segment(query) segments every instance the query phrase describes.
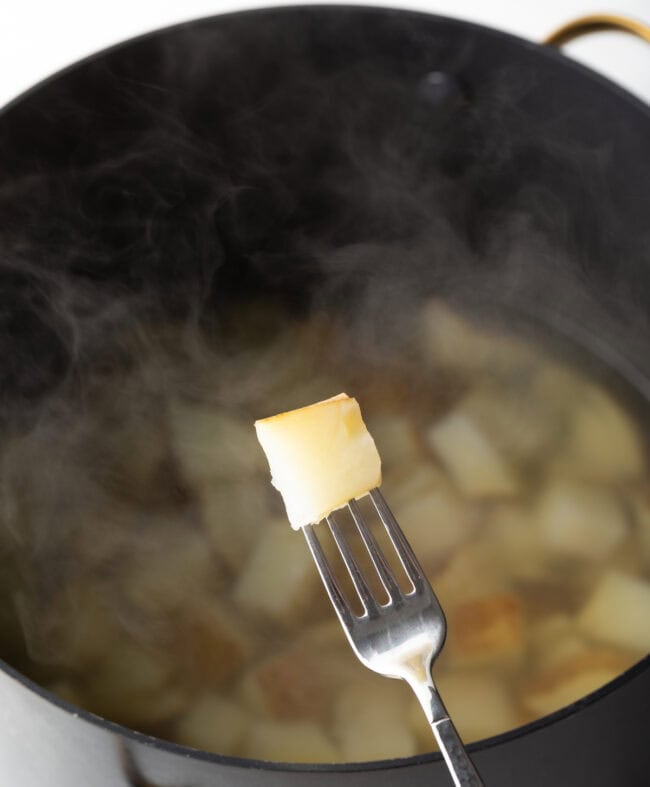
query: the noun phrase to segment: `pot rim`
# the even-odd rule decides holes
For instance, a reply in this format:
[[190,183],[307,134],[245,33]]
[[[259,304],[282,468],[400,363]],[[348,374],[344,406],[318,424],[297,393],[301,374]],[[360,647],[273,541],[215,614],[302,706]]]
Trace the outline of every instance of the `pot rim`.
[[119,50],[148,39],[210,24],[222,19],[286,14],[309,11],[317,13],[331,13],[350,12],[389,15],[425,19],[453,27],[457,27],[507,40],[558,63],[600,83],[604,87],[617,93],[619,97],[630,102],[650,119],[650,105],[613,80],[566,55],[563,51],[543,43],[529,40],[512,33],[471,21],[423,11],[386,5],[308,2],[277,6],[272,4],[218,14],[212,14],[157,28],[112,44],[71,63],[37,82],[11,99],[8,103],[0,107],[0,120],[6,112],[38,91],[78,68]]

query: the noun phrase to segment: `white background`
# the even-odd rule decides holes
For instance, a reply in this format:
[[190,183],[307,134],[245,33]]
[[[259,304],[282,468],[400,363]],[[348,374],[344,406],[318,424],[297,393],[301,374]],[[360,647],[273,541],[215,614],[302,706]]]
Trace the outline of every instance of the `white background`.
[[[46,76],[87,55],[120,41],[150,30],[193,18],[262,5],[285,4],[282,0],[264,3],[245,0],[3,0],[0,4],[0,106]],[[589,13],[602,12],[626,14],[650,23],[650,0],[610,0],[605,7],[596,5],[596,0],[499,0],[377,0],[371,4],[413,8],[471,20],[514,33],[522,37],[537,41],[568,20]],[[624,34],[602,33],[568,45],[566,52],[609,76],[650,102],[650,45]],[[360,4],[365,0],[350,0],[350,4]],[[302,0],[290,0],[292,5]]]

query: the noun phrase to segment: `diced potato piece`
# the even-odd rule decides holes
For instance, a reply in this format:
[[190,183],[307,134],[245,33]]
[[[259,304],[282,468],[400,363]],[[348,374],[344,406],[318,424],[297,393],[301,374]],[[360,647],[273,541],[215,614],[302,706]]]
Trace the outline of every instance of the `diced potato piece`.
[[510,663],[517,662],[523,657],[525,645],[525,622],[522,607],[517,597],[511,594],[503,593],[467,601],[449,610],[448,645],[450,661],[460,665],[470,665]]
[[504,575],[495,556],[495,550],[482,540],[473,541],[463,546],[453,554],[441,572],[433,576],[432,585],[444,609],[449,608],[470,600],[495,594],[508,590],[508,577]]
[[605,573],[578,616],[577,621],[580,630],[593,639],[643,653],[650,651],[650,581],[617,572],[611,571]]
[[323,718],[331,701],[331,688],[326,681],[330,674],[321,667],[319,655],[313,652],[302,643],[296,643],[264,660],[244,677],[241,688],[242,695],[249,707],[257,712],[280,719]]
[[363,422],[358,403],[344,393],[309,406],[257,421],[255,425],[258,438],[267,456],[272,475],[272,482],[282,495],[292,527],[296,529],[311,523],[317,523],[332,511],[343,506],[351,499],[360,497],[381,483],[380,458],[373,440]]
[[485,525],[485,539],[491,545],[495,569],[516,580],[538,580],[544,578],[548,571],[547,561],[549,556],[542,547],[535,513],[522,505],[514,503],[500,503],[490,512]]
[[[523,722],[514,698],[502,680],[496,676],[482,673],[464,672],[440,673],[435,681],[441,696],[462,738],[466,742],[484,739],[516,728]],[[420,715],[424,715],[422,710],[418,708]]]
[[210,550],[210,545],[202,534],[184,532],[182,538],[163,539],[146,553],[139,553],[136,560],[129,567],[121,587],[123,593],[140,611],[153,615],[175,610],[188,603],[214,586],[218,584],[221,567]]
[[201,517],[209,538],[215,550],[231,571],[239,571],[265,527],[268,514],[266,503],[266,491],[268,483],[260,478],[213,485],[202,489],[199,495]]
[[199,682],[221,685],[228,681],[243,669],[251,654],[254,646],[251,638],[247,634],[239,617],[215,598],[211,599],[199,599],[191,607],[183,609],[177,624],[178,636],[175,642],[175,648],[184,662],[188,674]]
[[[107,469],[105,480],[115,497],[143,504],[156,503],[174,496],[178,484],[170,483],[173,478],[170,443],[164,427],[162,412],[159,407],[150,412],[128,411],[135,404],[132,400],[121,405],[127,410],[116,416],[117,425],[111,429],[102,426],[98,443],[108,452],[103,464]],[[136,397],[136,393],[132,391],[131,396]]]
[[244,740],[250,720],[249,714],[238,704],[217,694],[210,692],[198,698],[178,721],[175,726],[175,739],[180,743],[194,748],[216,753],[230,755],[237,755]]
[[345,762],[359,762],[411,756],[417,752],[417,740],[407,721],[412,694],[409,686],[402,681],[384,679],[380,682],[364,683],[346,687],[336,700],[334,708],[333,732]]
[[471,505],[452,489],[446,487],[437,489],[433,489],[394,507],[395,515],[419,559],[425,568],[429,569],[431,565],[440,565],[449,555],[469,538],[473,532],[476,519],[475,512]]
[[557,476],[573,477],[596,482],[634,481],[643,475],[645,463],[640,429],[618,403],[609,393],[594,385],[576,403],[576,409],[565,449],[553,464],[552,472]]
[[625,539],[628,529],[625,509],[616,496],[606,490],[571,481],[556,481],[550,483],[543,492],[538,503],[537,517],[541,544],[553,552],[573,558],[587,560],[603,560]]
[[122,724],[137,726],[162,722],[181,712],[188,702],[189,696],[185,688],[173,684],[172,675],[173,668],[171,659],[160,652],[143,646],[132,640],[124,638],[110,648],[103,660],[93,669],[84,686],[84,706],[99,715]]
[[228,412],[216,405],[177,403],[171,406],[169,415],[172,439],[172,446],[183,480],[194,489],[199,489],[221,479],[238,479],[263,472],[264,464],[250,426],[246,421]]
[[526,710],[535,718],[547,715],[584,697],[614,679],[633,664],[634,659],[627,654],[607,649],[591,649],[574,654],[544,670],[525,686],[522,691],[522,703]]
[[573,619],[567,613],[554,613],[543,618],[531,626],[529,634],[529,640],[535,661],[541,668],[548,669],[586,651],[589,647],[585,638],[578,630]]
[[442,420],[436,422],[428,429],[426,437],[430,445],[462,492],[471,497],[506,497],[520,494],[521,487],[514,470],[472,417],[460,409],[447,414]]
[[473,322],[441,300],[433,299],[422,308],[422,332],[423,354],[435,363],[455,372],[463,374],[475,374],[482,371],[493,373],[507,372],[516,367],[538,361],[538,355],[532,346],[504,333]]
[[422,451],[413,424],[410,419],[403,415],[388,415],[376,416],[368,421],[368,428],[373,437],[382,458],[382,464],[388,470],[394,467],[402,467],[406,465],[415,465],[422,457]]
[[309,603],[318,584],[318,576],[308,549],[305,548],[304,540],[280,523],[273,521],[266,528],[234,586],[233,599],[241,609],[282,621],[289,621],[301,612]]
[[442,470],[427,461],[403,467],[386,474],[383,483],[384,494],[393,509],[397,510],[400,505],[409,503],[412,499],[436,490],[449,489],[451,485],[449,480]]
[[565,419],[553,404],[536,395],[530,380],[520,381],[516,380],[498,384],[482,385],[471,392],[458,404],[458,409],[467,415],[492,446],[515,467],[540,461],[560,439],[563,433]]
[[[87,582],[80,581],[66,587],[54,598],[51,606],[44,611],[31,606],[26,598],[21,596],[18,601],[18,612],[23,625],[28,648],[32,658],[47,663],[60,664],[70,669],[80,671],[92,667],[108,652],[120,636],[120,626],[115,612],[107,603],[101,590]],[[46,619],[40,618],[43,613]]]
[[317,763],[336,762],[340,760],[340,754],[333,743],[325,734],[321,727],[313,722],[302,721],[298,722],[258,721],[251,726],[245,748],[245,756],[252,758],[272,761]]

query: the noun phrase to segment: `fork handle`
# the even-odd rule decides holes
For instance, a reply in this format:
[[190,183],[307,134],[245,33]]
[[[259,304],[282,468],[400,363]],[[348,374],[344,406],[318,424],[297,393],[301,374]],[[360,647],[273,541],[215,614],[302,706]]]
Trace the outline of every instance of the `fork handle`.
[[485,787],[484,783],[478,773],[436,689],[432,682],[417,688],[416,693],[424,710],[451,776],[456,787]]

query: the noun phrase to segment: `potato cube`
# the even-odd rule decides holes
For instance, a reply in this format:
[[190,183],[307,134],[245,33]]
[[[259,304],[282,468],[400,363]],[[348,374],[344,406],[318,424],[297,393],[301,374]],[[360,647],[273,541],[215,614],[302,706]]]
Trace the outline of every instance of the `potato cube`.
[[326,735],[321,727],[313,722],[303,721],[298,722],[258,721],[251,726],[245,748],[245,757],[270,761],[316,763],[339,762],[340,754],[333,743]]
[[440,299],[432,299],[423,307],[421,316],[423,352],[424,358],[431,358],[435,364],[461,374],[473,375],[479,372],[502,373],[537,360],[537,355],[531,346],[509,335],[472,321]]
[[634,659],[627,654],[612,650],[595,648],[573,654],[543,670],[532,679],[522,690],[522,705],[535,719],[567,706],[591,693],[617,677],[633,664]]
[[586,635],[596,640],[636,651],[640,654],[650,652],[650,582],[641,578],[611,571],[604,574],[578,616],[577,621],[579,629]]
[[453,607],[470,600],[503,592],[508,590],[508,578],[501,569],[495,555],[495,550],[483,541],[472,540],[453,554],[441,572],[432,576],[432,585],[444,609]]
[[320,654],[310,648],[303,642],[297,642],[277,653],[270,656],[257,665],[244,677],[241,687],[241,694],[249,707],[259,713],[279,719],[287,720],[307,718],[318,720],[324,718],[331,702],[330,672],[324,668]]
[[606,391],[594,385],[588,389],[578,401],[565,448],[554,463],[553,471],[557,476],[572,477],[597,482],[631,481],[641,477],[646,467],[640,429],[617,401]]
[[83,671],[93,666],[104,657],[121,635],[121,627],[116,613],[107,602],[102,589],[87,582],[81,581],[70,584],[57,594],[48,609],[38,610],[32,606],[26,597],[18,596],[18,613],[24,628],[28,648],[32,658],[48,663],[59,664],[75,671]]
[[520,725],[523,720],[512,693],[501,679],[493,675],[469,672],[442,672],[435,680],[441,696],[463,740],[469,742],[484,739],[513,729]]
[[422,448],[420,444],[413,424],[409,418],[401,415],[391,415],[376,416],[368,421],[368,428],[373,437],[382,458],[382,464],[388,470],[394,467],[398,468],[406,465],[415,464],[422,458]]
[[344,393],[309,406],[257,421],[255,425],[258,438],[267,456],[272,475],[272,482],[282,495],[292,527],[296,529],[308,524],[319,522],[332,511],[343,506],[351,499],[360,497],[381,483],[380,459],[374,442],[363,422],[358,403]]
[[467,601],[449,610],[448,644],[449,658],[459,665],[500,664],[508,664],[519,661],[524,654],[525,642],[525,623],[522,607],[517,597],[511,594],[503,593]]
[[587,560],[603,560],[624,540],[628,531],[626,512],[616,496],[606,490],[571,481],[556,481],[550,483],[540,497],[537,513],[540,540],[543,546],[555,553],[572,558]]
[[507,497],[520,494],[521,486],[514,470],[472,416],[459,409],[449,413],[442,419],[436,422],[428,429],[426,437],[431,447],[461,491],[471,497]]
[[301,612],[309,603],[318,584],[318,576],[311,557],[302,537],[278,522],[269,523],[234,586],[233,599],[241,609],[280,621],[289,621]]
[[264,472],[264,462],[248,422],[216,405],[194,404],[176,402],[171,406],[169,414],[173,451],[183,478],[192,489],[199,489],[221,479],[238,479]]
[[486,438],[513,467],[528,466],[543,459],[553,446],[559,442],[564,430],[564,419],[561,410],[545,399],[535,395],[535,390],[530,380],[526,379],[497,384],[481,385],[466,396],[457,407],[466,414]]
[[251,721],[249,715],[240,705],[213,692],[209,692],[197,699],[193,703],[175,725],[175,739],[180,743],[198,749],[219,754],[238,755]]
[[260,478],[223,483],[216,483],[202,489],[198,495],[202,522],[216,553],[220,556],[231,571],[238,572],[265,528],[268,517],[268,509],[266,503],[267,482]]
[[119,642],[114,644],[88,677],[83,688],[84,706],[93,712],[118,723],[135,726],[160,723],[178,714],[187,704],[188,694],[184,687],[173,684],[173,667],[171,659],[165,654],[144,646],[129,638],[123,637]]
[[382,486],[384,495],[395,511],[401,505],[409,503],[412,499],[436,490],[445,489],[452,489],[450,482],[443,470],[426,461],[394,469],[384,476]]
[[529,640],[535,661],[538,666],[547,669],[552,667],[588,650],[589,646],[586,639],[576,627],[575,621],[567,614],[559,612],[548,615],[532,625],[529,632]]
[[335,702],[333,718],[333,733],[345,762],[359,762],[413,756],[417,751],[417,738],[408,723],[409,708],[414,699],[410,688],[402,681],[381,679],[377,681],[359,681],[356,686],[347,686]]
[[396,517],[423,566],[428,569],[434,566],[438,566],[448,558],[451,553],[470,538],[475,528],[476,514],[472,506],[456,492],[448,487],[431,490],[394,507]]
[[137,609],[149,615],[157,615],[178,609],[217,584],[222,568],[215,558],[205,537],[201,533],[184,532],[182,538],[176,536],[163,538],[146,551],[140,551],[127,569],[121,587],[122,592]]
[[206,598],[181,611],[177,625],[178,635],[175,641],[175,649],[184,663],[188,674],[201,683],[209,683],[213,685],[223,685],[243,669],[253,651],[253,641],[247,634],[239,617],[215,598],[211,599]]
[[490,544],[495,569],[516,580],[539,580],[548,575],[548,554],[542,547],[537,521],[536,512],[518,503],[500,503],[493,508],[488,517],[484,528],[486,541]]

